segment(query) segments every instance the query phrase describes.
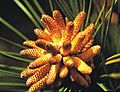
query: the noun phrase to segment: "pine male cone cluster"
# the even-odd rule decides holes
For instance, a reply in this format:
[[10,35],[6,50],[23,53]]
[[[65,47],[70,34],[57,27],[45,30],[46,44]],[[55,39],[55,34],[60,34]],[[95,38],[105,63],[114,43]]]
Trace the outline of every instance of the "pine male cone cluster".
[[23,45],[30,47],[26,49],[21,51],[20,54],[23,55],[34,58],[36,60],[34,60],[28,65],[26,69],[22,71],[21,76],[23,78],[27,78],[26,85],[30,87],[28,91],[29,92],[35,92],[40,89],[42,89],[46,86],[48,85],[52,85],[55,81],[55,80],[59,78],[62,79],[68,77],[70,77],[71,81],[79,83],[80,85],[84,87],[88,87],[91,83],[89,73],[90,75],[94,67],[93,61],[93,57],[98,54],[100,53],[100,51],[101,47],[99,45],[91,46],[93,43],[94,39],[92,38],[92,34],[94,31],[94,24],[89,24],[84,30],[79,32],[81,26],[84,20],[86,15],[83,11],[78,14],[75,18],[74,21],[69,21],[66,16],[64,23],[64,20],[61,14],[58,10],[54,10],[53,13],[53,18],[48,15],[43,15],[41,19],[41,22],[45,25],[45,29],[44,30],[40,29],[35,29],[34,32],[38,38],[38,39],[34,41],[32,40],[28,40],[23,43]]

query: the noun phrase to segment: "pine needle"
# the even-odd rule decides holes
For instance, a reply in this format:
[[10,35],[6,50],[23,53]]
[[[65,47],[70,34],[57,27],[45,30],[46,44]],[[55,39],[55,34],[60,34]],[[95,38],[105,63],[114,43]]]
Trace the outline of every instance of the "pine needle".
[[27,59],[25,59],[21,57],[16,56],[9,53],[3,52],[5,51],[0,51],[0,54],[7,56],[14,59],[26,62],[31,62],[31,60]]
[[87,16],[86,22],[85,25],[86,27],[90,18],[91,9],[92,5],[92,0],[90,0],[89,5]]
[[44,10],[43,9],[40,5],[37,0],[33,0],[33,2],[41,14],[45,14]]
[[116,79],[120,78],[120,73],[112,73],[110,74],[104,74],[100,76],[101,78],[104,77],[108,77]]
[[9,76],[18,77],[19,78],[20,77],[19,74],[11,71],[4,70],[0,69],[0,76]]
[[41,26],[44,27],[40,20],[40,18],[36,12],[28,1],[29,0],[23,0],[28,9],[30,10],[32,14],[36,19],[38,22],[38,24],[39,22]]
[[0,22],[10,29],[22,38],[22,39],[27,40],[29,39],[24,35],[17,29],[5,20],[1,17],[0,18]]
[[52,13],[54,11],[53,4],[52,0],[49,0],[50,8]]
[[25,49],[26,47],[14,42],[9,40],[2,37],[0,37],[0,39],[9,43],[15,46]]
[[102,90],[106,92],[107,91],[109,91],[104,85],[103,83],[98,83],[97,81],[97,85],[101,88],[102,88]]
[[0,64],[1,69],[2,68],[5,68],[15,70],[21,71],[25,68],[13,66],[9,66],[4,64]]
[[8,82],[0,82],[0,86],[21,86],[25,87],[27,86],[23,83],[19,83],[11,82],[6,83]]
[[120,57],[120,53],[116,54],[106,59],[106,61],[108,61],[112,59]]
[[120,58],[115,59],[111,60],[110,60],[106,62],[105,61],[105,65],[107,65],[120,62]]
[[28,17],[33,23],[37,28],[42,28],[40,26],[32,15],[22,3],[18,0],[13,0],[21,9]]

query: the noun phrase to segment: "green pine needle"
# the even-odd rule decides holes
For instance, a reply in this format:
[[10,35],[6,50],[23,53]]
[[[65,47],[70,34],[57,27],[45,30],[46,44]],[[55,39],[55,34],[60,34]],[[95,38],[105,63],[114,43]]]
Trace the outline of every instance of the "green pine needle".
[[42,8],[38,2],[37,0],[33,0],[33,2],[41,14],[45,14],[44,10]]
[[25,68],[14,66],[9,66],[5,64],[0,64],[0,68],[5,68],[14,70],[21,71],[25,69]]
[[101,88],[102,88],[102,89],[104,92],[109,91],[104,85],[103,83],[98,83],[97,81],[97,85]]
[[28,1],[29,0],[23,0],[27,7],[31,12],[34,17],[35,17],[38,22],[38,24],[39,22],[41,26],[44,27],[40,20],[40,18],[36,12]]
[[23,57],[19,57],[6,52],[7,51],[0,51],[0,54],[4,55],[11,58],[25,62],[31,62],[31,60],[22,58]]
[[120,73],[112,73],[110,74],[104,74],[100,76],[101,78],[106,77],[108,77],[116,79],[120,78]]
[[29,18],[37,28],[42,28],[40,26],[32,15],[22,3],[18,0],[13,0],[21,9]]
[[0,39],[13,45],[21,48],[25,49],[26,47],[14,42],[9,40],[2,37],[0,37]]
[[29,39],[24,35],[17,29],[5,20],[1,17],[0,18],[0,22],[4,24],[4,25],[10,29],[15,33],[21,37],[22,39],[27,40]]
[[0,76],[5,76],[3,77],[7,76],[11,76],[15,77],[20,78],[20,75],[17,73],[10,71],[0,69]]
[[9,82],[7,83],[8,82],[4,83],[6,82],[0,82],[0,86],[21,86],[25,87],[27,86],[23,83],[19,83]]
[[51,0],[49,0],[50,8],[52,13],[54,10],[53,5],[53,1]]

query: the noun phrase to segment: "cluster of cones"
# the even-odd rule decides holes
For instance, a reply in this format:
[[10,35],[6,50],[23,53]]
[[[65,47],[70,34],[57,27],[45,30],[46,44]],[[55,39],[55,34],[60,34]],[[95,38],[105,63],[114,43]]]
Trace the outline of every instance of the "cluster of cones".
[[69,21],[66,16],[64,23],[64,20],[61,14],[58,10],[54,10],[53,13],[53,18],[47,15],[43,15],[41,19],[41,22],[45,25],[45,29],[44,30],[40,29],[35,29],[34,32],[38,38],[36,41],[30,40],[25,41],[23,44],[31,48],[29,48],[21,51],[20,54],[23,55],[34,58],[36,59],[30,63],[25,70],[22,71],[21,76],[23,78],[27,77],[26,85],[30,86],[28,92],[35,92],[39,89],[43,88],[47,85],[51,85],[55,82],[56,78],[58,78],[62,79],[68,77],[66,76],[70,77],[71,81],[79,83],[82,86],[87,87],[91,84],[89,75],[92,71],[94,67],[93,61],[93,57],[98,54],[100,53],[100,48],[102,48],[98,45],[92,46],[94,39],[92,38],[92,34],[94,31],[94,24],[92,24],[92,23],[85,28],[84,31],[79,32],[79,30],[84,20],[86,15],[83,11],[78,14],[74,20],[75,21]]

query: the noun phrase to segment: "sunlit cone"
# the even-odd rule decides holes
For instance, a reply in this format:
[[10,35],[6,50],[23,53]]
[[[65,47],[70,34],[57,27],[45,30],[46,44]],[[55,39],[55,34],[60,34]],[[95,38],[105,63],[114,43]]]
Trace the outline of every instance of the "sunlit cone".
[[73,67],[74,63],[73,59],[69,56],[65,56],[67,57],[63,57],[63,62],[65,66],[69,67]]
[[62,66],[60,70],[59,77],[62,78],[63,78],[67,77],[68,73],[68,68],[66,66]]
[[[92,46],[94,40],[92,37],[92,35],[94,31],[94,24],[92,23],[85,27],[84,30],[79,32],[80,28],[81,27],[86,15],[83,11],[78,14],[73,21],[69,21],[67,17],[66,16],[65,21],[61,14],[58,10],[54,10],[53,13],[53,18],[48,15],[42,15],[41,22],[44,24],[45,28],[43,29],[35,29],[34,32],[38,38],[34,41],[30,40],[29,41],[25,41],[23,44],[31,48],[29,48],[21,51],[20,54],[26,56],[35,58],[29,65],[21,74],[21,77],[28,77],[26,84],[30,86],[30,88],[28,92],[35,92],[39,89],[41,89],[45,87],[45,85],[51,86],[54,85],[56,79],[66,78],[70,75],[71,81],[78,82],[81,86],[88,87],[91,83],[91,81],[89,76],[92,72],[93,58],[94,56],[100,53],[100,45]],[[90,65],[88,65],[84,62],[90,62]],[[44,65],[50,65],[48,66],[44,67],[46,66]]]
[[51,85],[53,82],[54,84],[54,82],[59,71],[60,65],[58,64],[54,65],[52,65],[48,74],[48,79],[47,77],[46,83],[47,85]]
[[27,86],[31,86],[29,85],[36,83],[38,81],[42,78],[46,76],[50,69],[51,65],[49,64],[47,64],[43,66],[38,70],[34,73],[35,74],[31,76],[27,79],[26,84]]
[[60,54],[56,54],[55,56],[51,57],[49,61],[51,64],[55,64],[60,63],[60,62],[62,59],[62,55]]
[[48,78],[47,74],[45,77],[41,79],[30,87],[28,91],[29,92],[35,92],[39,89],[42,89],[46,84],[46,79]]
[[51,42],[52,41],[50,36],[44,31],[41,29],[36,29],[38,28],[34,29],[34,32],[39,39],[44,39]]
[[29,64],[30,69],[31,68],[34,68],[42,66],[48,63],[50,58],[53,56],[49,53],[47,54],[42,57],[35,59],[34,61]]
[[80,58],[84,61],[86,61],[86,62],[92,58],[90,57],[93,57],[98,54],[100,53],[101,47],[98,45],[96,45],[92,47],[80,54],[77,56]]
[[86,16],[85,12],[83,11],[78,14],[73,22],[74,22],[74,29],[72,37],[72,39],[76,36],[79,31],[80,28]]
[[47,51],[41,48],[37,49],[29,49],[23,50],[19,53],[22,55],[25,55],[29,57],[36,58],[44,56],[47,52]]
[[92,70],[93,69],[84,62],[84,61],[77,57],[73,57],[73,59],[75,63],[74,65],[76,69],[80,72],[84,74],[91,74]]
[[71,78],[73,82],[77,82],[79,84],[84,87],[88,87],[89,85],[87,81],[84,77],[81,76],[81,74],[79,74],[76,70],[72,69],[70,71]]
[[82,52],[83,52],[90,48],[94,41],[94,39],[92,37],[89,42],[83,47]]

